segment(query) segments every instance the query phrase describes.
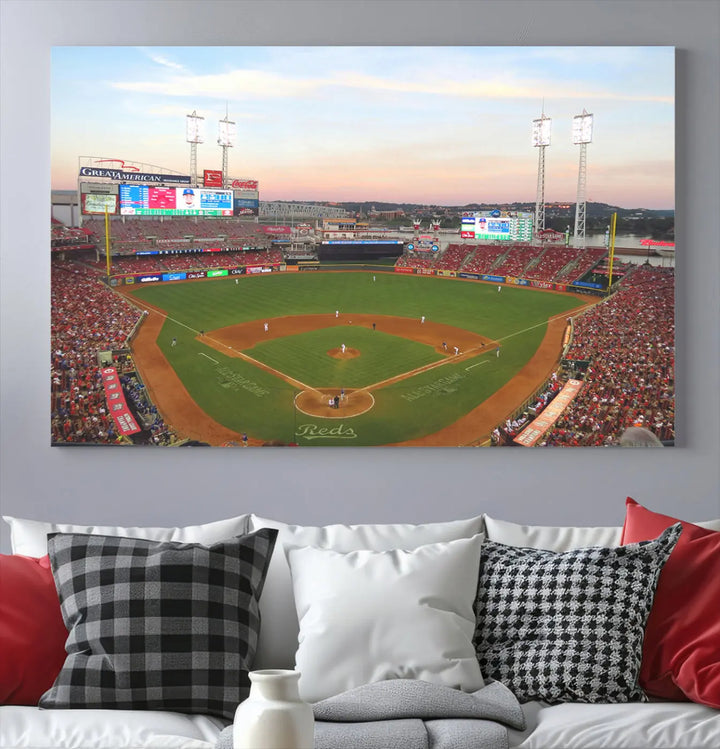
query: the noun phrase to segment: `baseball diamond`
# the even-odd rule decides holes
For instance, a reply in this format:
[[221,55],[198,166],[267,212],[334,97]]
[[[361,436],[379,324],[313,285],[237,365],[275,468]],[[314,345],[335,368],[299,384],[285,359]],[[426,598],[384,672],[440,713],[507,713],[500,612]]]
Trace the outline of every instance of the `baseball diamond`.
[[214,444],[240,441],[242,433],[249,435],[251,444],[286,444],[334,446],[417,445],[455,446],[477,443],[542,385],[558,363],[568,315],[588,305],[588,297],[567,293],[508,287],[499,295],[495,285],[477,281],[349,270],[345,272],[276,273],[231,279],[169,283],[122,289],[122,293],[149,313],[132,344],[133,356],[154,402],[168,423],[190,438]]

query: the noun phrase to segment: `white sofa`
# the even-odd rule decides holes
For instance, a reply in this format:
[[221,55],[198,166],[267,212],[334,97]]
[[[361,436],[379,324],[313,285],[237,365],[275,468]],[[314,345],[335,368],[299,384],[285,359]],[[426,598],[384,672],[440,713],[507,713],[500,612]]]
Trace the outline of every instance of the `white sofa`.
[[[117,535],[209,544],[226,537],[266,527],[278,529],[278,538],[260,601],[262,620],[254,668],[294,668],[299,629],[288,562],[282,548],[319,547],[345,553],[360,550],[414,549],[429,544],[448,543],[483,533],[489,540],[513,546],[552,550],[558,552],[595,546],[612,548],[620,544],[621,528],[562,528],[522,526],[483,516],[467,520],[423,525],[328,526],[323,528],[291,526],[252,515],[185,529],[112,528],[93,526],[62,525],[7,518],[11,526],[13,553],[39,557],[45,553],[47,532]],[[515,749],[709,749],[720,747],[720,711],[694,702],[651,701],[615,704],[560,703],[551,705],[533,700],[522,705],[527,724],[525,731],[509,730],[509,746]],[[185,749],[213,749],[218,736],[227,721],[217,717],[160,711],[91,709],[45,709],[24,705],[0,706],[0,749]],[[720,519],[701,524],[708,529],[720,531]]]

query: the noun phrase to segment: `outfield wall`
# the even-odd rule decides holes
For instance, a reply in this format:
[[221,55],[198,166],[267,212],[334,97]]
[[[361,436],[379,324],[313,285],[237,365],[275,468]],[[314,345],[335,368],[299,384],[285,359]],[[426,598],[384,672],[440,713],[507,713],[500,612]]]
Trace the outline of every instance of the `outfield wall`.
[[[110,277],[109,285],[115,287],[126,285],[138,285],[171,281],[185,281],[243,275],[249,275],[279,272],[333,271],[338,272],[390,272],[391,266],[376,265],[370,263],[354,264],[311,261],[303,261],[296,265],[274,264],[183,271],[136,274],[118,274]],[[393,273],[408,275],[432,276],[442,278],[456,278],[494,283],[502,285],[519,286],[542,290],[577,293],[604,296],[606,292],[600,284],[585,282],[576,282],[572,284],[563,284],[516,277],[469,273],[441,269],[392,266]]]
[[576,282],[572,284],[562,284],[551,282],[507,276],[502,276],[461,272],[457,271],[428,268],[420,268],[401,266],[393,268],[395,272],[400,274],[458,278],[481,281],[504,285],[523,286],[536,289],[565,292],[584,293],[604,295],[605,291],[600,284],[585,282]]

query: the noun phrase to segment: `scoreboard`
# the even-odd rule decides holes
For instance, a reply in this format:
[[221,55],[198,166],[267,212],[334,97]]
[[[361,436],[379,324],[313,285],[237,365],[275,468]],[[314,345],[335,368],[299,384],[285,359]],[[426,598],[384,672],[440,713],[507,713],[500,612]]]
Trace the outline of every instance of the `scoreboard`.
[[532,240],[533,232],[533,214],[510,211],[503,211],[495,210],[483,212],[463,212],[461,219],[461,237],[478,240],[522,242]]
[[136,184],[121,184],[119,188],[120,208],[120,215],[155,216],[169,215],[194,216],[233,216],[233,190],[216,190],[204,188],[178,187],[159,187]]

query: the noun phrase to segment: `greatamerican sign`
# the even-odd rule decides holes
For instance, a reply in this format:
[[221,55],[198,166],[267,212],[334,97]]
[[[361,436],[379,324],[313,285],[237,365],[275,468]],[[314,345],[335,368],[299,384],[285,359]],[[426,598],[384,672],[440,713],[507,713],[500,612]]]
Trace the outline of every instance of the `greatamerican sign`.
[[101,177],[123,182],[144,182],[167,183],[175,183],[190,184],[191,180],[190,176],[177,175],[155,174],[132,172],[117,169],[113,169],[89,167],[81,167],[79,173],[81,177]]

